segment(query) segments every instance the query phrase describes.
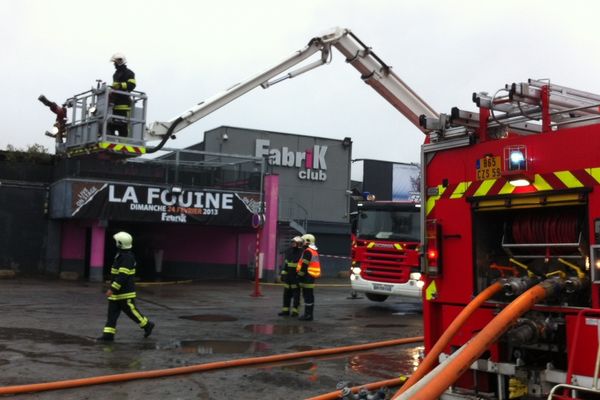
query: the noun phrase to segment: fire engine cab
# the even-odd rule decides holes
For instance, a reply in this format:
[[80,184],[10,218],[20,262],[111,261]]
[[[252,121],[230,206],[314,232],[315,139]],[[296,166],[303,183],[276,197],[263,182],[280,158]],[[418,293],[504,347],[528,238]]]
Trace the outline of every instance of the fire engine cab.
[[395,399],[578,399],[599,398],[600,274],[600,96],[547,81],[531,79],[525,82],[508,84],[494,95],[475,93],[472,98],[479,109],[476,113],[455,108],[448,114],[434,118],[422,117],[421,124],[430,131],[422,150],[422,176],[424,268],[424,321],[426,354],[436,359],[423,370],[421,379],[409,383]]
[[353,291],[364,294],[369,300],[379,302],[385,301],[389,296],[400,296],[421,298],[421,289],[423,285],[420,270],[420,204],[407,201],[370,201],[366,200],[357,204],[357,211],[353,223],[353,236],[351,253],[352,259],[350,275],[350,280]]

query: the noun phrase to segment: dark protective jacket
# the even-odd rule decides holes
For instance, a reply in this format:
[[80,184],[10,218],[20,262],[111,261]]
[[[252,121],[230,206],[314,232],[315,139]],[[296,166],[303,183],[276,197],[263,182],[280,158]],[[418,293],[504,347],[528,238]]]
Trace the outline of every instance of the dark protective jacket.
[[134,298],[136,297],[135,288],[135,283],[136,263],[135,256],[131,250],[120,250],[116,255],[111,270],[111,289],[113,294],[107,298],[110,300],[121,300]]
[[[130,92],[135,89],[136,85],[135,75],[134,72],[128,69],[126,65],[121,65],[116,67],[116,70],[113,75],[113,82],[112,87],[117,90]],[[130,110],[131,108],[130,96],[123,94],[117,94],[113,93],[111,100],[115,105],[114,110]]]
[[284,260],[284,267],[281,274],[287,274],[289,273],[295,275],[296,273],[296,268],[299,261],[302,255],[303,251],[303,247],[291,247],[286,250]]

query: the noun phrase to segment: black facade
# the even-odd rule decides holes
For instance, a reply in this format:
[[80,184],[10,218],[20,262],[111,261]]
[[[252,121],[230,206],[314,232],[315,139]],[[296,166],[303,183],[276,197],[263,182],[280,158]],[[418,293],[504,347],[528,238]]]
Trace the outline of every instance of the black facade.
[[[213,264],[209,258],[184,262],[164,260],[163,276],[176,278],[195,277],[214,278],[248,276],[244,271],[252,255],[245,247],[255,244],[250,212],[242,200],[257,204],[261,178],[253,175],[232,175],[216,167],[204,169],[192,164],[165,162],[141,162],[119,158],[106,160],[105,155],[92,155],[68,158],[39,153],[6,151],[0,153],[0,262],[0,270],[11,270],[20,275],[45,275],[56,276],[66,274],[76,278],[89,278],[92,235],[95,226],[100,226],[105,232],[104,266],[108,265],[114,254],[111,236],[119,230],[128,230],[135,234],[141,275],[152,277],[155,271],[155,256],[152,252],[164,247],[177,254],[192,253],[197,245],[193,243],[185,248],[185,241],[178,238],[184,224],[179,223],[165,224],[156,218],[156,214],[131,211],[127,204],[115,204],[106,200],[108,189],[95,202],[89,201],[75,213],[77,190],[85,192],[87,185],[114,187],[113,197],[123,196],[123,190],[140,191],[151,188],[158,194],[177,186],[184,187],[187,191],[183,196],[193,197],[194,202],[185,210],[177,209],[177,213],[189,212],[186,237],[206,241],[215,236],[210,230],[218,232],[219,238],[226,237],[236,230],[225,252],[238,254],[218,264]],[[211,204],[213,214],[198,215],[196,207],[202,200]],[[215,209],[224,206],[216,215]],[[244,262],[234,261],[241,257]]]
[[58,252],[54,242],[57,238],[57,226],[47,218],[48,206],[49,186],[52,181],[55,163],[55,158],[46,154],[10,152],[2,151],[0,155],[0,227],[0,269],[10,269],[22,275],[42,274],[49,273],[54,274],[58,272]]

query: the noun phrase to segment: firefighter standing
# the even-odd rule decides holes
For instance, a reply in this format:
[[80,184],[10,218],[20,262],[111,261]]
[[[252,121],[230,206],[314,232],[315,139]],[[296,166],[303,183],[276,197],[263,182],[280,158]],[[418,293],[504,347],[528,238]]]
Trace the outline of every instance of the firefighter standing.
[[[291,241],[291,247],[286,251],[284,261],[283,269],[281,273],[281,278],[284,285],[283,298],[283,304],[282,311],[277,315],[282,316],[288,316],[297,317],[299,314],[299,308],[300,294],[296,269],[303,252],[303,239],[297,235]],[[290,310],[290,303],[292,307]]]
[[302,292],[302,296],[305,304],[304,309],[304,314],[298,320],[313,321],[314,303],[314,294],[315,280],[321,276],[321,269],[318,252],[315,243],[315,237],[311,234],[306,234],[302,236],[304,243],[304,250],[300,260],[297,265],[297,272],[299,280],[299,285]]
[[144,337],[150,336],[155,324],[142,315],[135,305],[136,294],[134,281],[136,264],[135,256],[131,250],[133,240],[131,235],[126,232],[119,232],[113,236],[115,240],[118,250],[111,268],[111,284],[106,293],[108,300],[108,312],[107,321],[103,331],[103,335],[97,339],[100,341],[113,341],[116,333],[116,326],[121,310],[144,330]]
[[[124,137],[128,136],[128,119],[131,113],[131,101],[130,96],[124,93],[112,93],[110,100],[113,105],[113,115],[119,117],[123,117],[123,119],[119,118],[113,120],[109,127],[110,134],[117,132],[118,136]],[[130,92],[136,88],[136,82],[134,72],[127,68],[127,61],[125,55],[121,53],[115,53],[110,60],[114,65],[116,70],[113,75],[113,80],[112,87],[114,90]]]

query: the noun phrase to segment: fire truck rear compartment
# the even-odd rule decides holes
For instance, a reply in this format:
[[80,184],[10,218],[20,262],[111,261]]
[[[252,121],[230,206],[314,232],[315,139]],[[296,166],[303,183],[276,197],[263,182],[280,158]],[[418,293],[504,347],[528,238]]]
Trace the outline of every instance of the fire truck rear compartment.
[[[521,382],[528,382],[531,390],[531,382],[549,366],[565,372],[568,368],[569,355],[567,318],[573,318],[581,307],[591,307],[588,246],[589,242],[587,220],[587,199],[585,195],[576,195],[577,200],[568,202],[552,201],[552,196],[534,199],[538,206],[516,207],[487,206],[484,202],[473,205],[474,286],[478,294],[494,281],[511,282],[524,281],[522,291],[513,291],[511,285],[506,283],[503,291],[492,300],[501,304],[508,304],[528,288],[545,279],[555,276],[564,279],[565,285],[558,296],[547,299],[517,320],[498,342],[498,361],[521,367],[515,370]],[[543,387],[539,392],[546,392],[549,388]],[[510,386],[506,377],[505,388]]]
[[[583,195],[581,201],[574,203],[566,203],[548,201],[549,197],[539,198],[534,200],[541,204],[535,207],[474,208],[473,217],[474,266],[476,270],[474,274],[476,291],[480,292],[493,281],[500,278],[522,277],[538,281],[551,276],[558,275],[566,280],[566,290],[557,298],[547,301],[564,306],[590,307],[589,290],[583,290],[589,283],[589,256],[587,252],[589,241],[586,221],[587,213],[587,204]],[[498,300],[510,302],[513,296],[505,291]]]

